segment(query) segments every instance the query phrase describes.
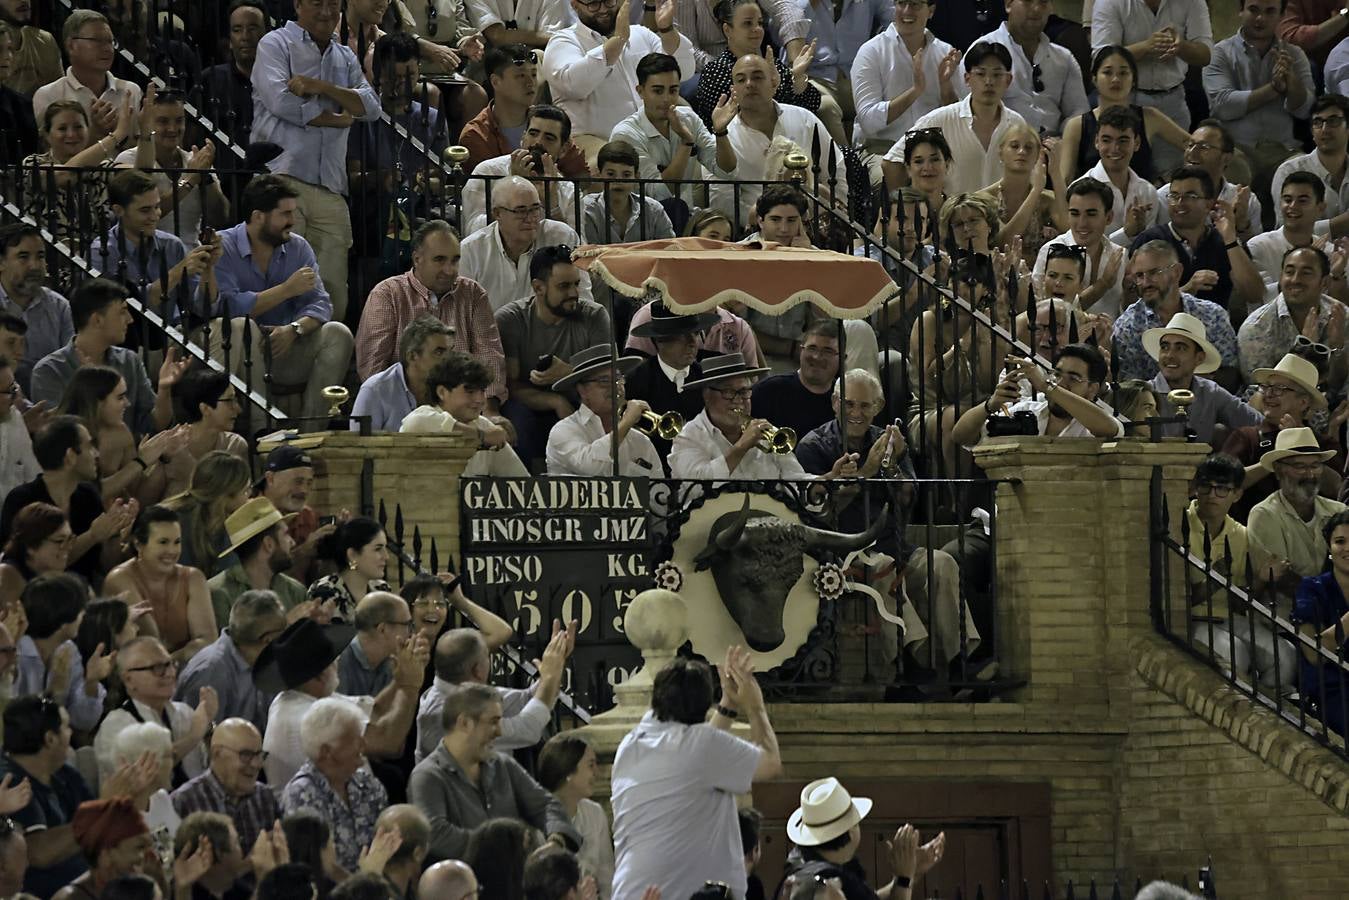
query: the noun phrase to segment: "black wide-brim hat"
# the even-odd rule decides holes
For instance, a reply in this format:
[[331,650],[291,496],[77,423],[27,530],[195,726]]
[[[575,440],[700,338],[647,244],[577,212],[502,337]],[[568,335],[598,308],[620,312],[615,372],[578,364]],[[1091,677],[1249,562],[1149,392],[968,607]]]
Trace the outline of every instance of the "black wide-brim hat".
[[639,338],[658,340],[707,330],[718,323],[720,319],[719,315],[714,311],[689,315],[676,313],[662,302],[656,301],[650,305],[651,319],[630,329],[630,335]]
[[686,381],[682,389],[710,387],[734,378],[743,377],[754,379],[771,372],[770,368],[754,366],[746,362],[743,353],[736,352],[715,357],[711,357],[701,361],[702,377],[696,380]]
[[357,633],[355,626],[340,624],[321,625],[308,617],[303,617],[289,626],[263,650],[254,664],[252,672],[255,685],[264,692],[273,693],[295,688],[320,674],[345,650]]

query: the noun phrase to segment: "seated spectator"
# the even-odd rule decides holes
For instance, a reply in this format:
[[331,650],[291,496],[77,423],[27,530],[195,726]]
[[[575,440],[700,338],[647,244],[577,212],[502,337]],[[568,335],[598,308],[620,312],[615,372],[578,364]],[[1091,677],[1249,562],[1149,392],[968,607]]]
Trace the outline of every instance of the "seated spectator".
[[1142,337],[1144,348],[1159,365],[1159,372],[1151,381],[1161,417],[1174,417],[1174,406],[1168,396],[1172,390],[1189,390],[1194,394],[1193,401],[1188,407],[1188,423],[1174,423],[1164,426],[1164,434],[1179,435],[1190,429],[1201,442],[1212,443],[1215,426],[1220,423],[1230,428],[1261,424],[1263,415],[1213,381],[1198,376],[1213,373],[1218,367],[1218,351],[1208,340],[1203,322],[1187,313],[1176,313],[1167,325],[1147,330]]
[[[551,31],[562,29],[570,17],[570,11],[558,0],[549,0],[539,5],[538,10],[545,11],[555,4],[560,15],[556,26],[541,32],[530,32],[525,26],[507,29],[503,20],[487,22],[483,14],[497,18],[489,9],[495,6],[496,0],[476,0],[475,9],[476,21],[492,46],[484,53],[484,66],[492,102],[465,124],[460,136],[460,144],[470,151],[466,166],[470,171],[485,160],[509,154],[521,147],[531,108],[538,102],[539,86],[537,59],[530,46],[543,47]],[[564,148],[554,159],[560,172],[568,179],[589,174],[585,156],[574,143],[567,141]],[[514,19],[508,20],[518,25],[538,13],[531,5],[514,9]],[[492,33],[498,28],[519,38],[518,42],[492,39]]]
[[[1326,92],[1349,96],[1349,42],[1342,37],[1332,48],[1327,55],[1323,72],[1325,81],[1317,83],[1322,84]],[[1331,20],[1315,27],[1313,31],[1318,31],[1329,24],[1343,32],[1345,22],[1349,24],[1349,18],[1341,16],[1339,21]],[[1314,76],[1320,76],[1322,72],[1314,72]],[[1332,39],[1325,44],[1331,46]]]
[[1142,124],[1138,114],[1128,107],[1116,106],[1104,110],[1098,120],[1095,138],[1095,146],[1099,159],[1085,174],[1108,186],[1113,194],[1112,215],[1107,231],[1116,243],[1127,244],[1143,231],[1158,223],[1161,205],[1155,188],[1131,167],[1132,159],[1137,150]]
[[[1282,227],[1256,234],[1247,244],[1247,248],[1265,286],[1264,302],[1274,301],[1279,292],[1279,284],[1285,255],[1294,248],[1310,246],[1316,236],[1315,225],[1325,218],[1326,184],[1312,172],[1301,171],[1289,174],[1283,181],[1280,196],[1274,198],[1283,220]],[[1345,289],[1343,280],[1330,286],[1332,292]]]
[[529,473],[509,443],[510,433],[483,414],[487,404],[486,392],[491,382],[489,370],[478,360],[460,352],[451,352],[432,367],[426,381],[426,403],[407,414],[399,428],[401,433],[462,433],[477,437],[480,448],[469,461],[462,474],[468,476],[527,477]]
[[763,817],[759,811],[752,807],[740,807],[737,812],[747,877],[746,897],[761,900],[765,896],[763,884],[754,871],[761,859],[762,851],[761,833]]
[[176,412],[175,421],[184,426],[185,440],[180,450],[170,455],[162,467],[166,481],[164,492],[166,496],[174,496],[189,489],[193,470],[208,453],[218,450],[246,460],[248,455],[248,442],[233,430],[242,407],[236,390],[226,374],[207,367],[193,367],[184,373],[173,388],[172,395]]
[[[142,125],[142,141],[147,133],[152,137],[153,162],[147,166],[140,148],[128,149],[117,156],[114,161],[119,167],[166,170],[147,173],[159,191],[158,205],[161,215],[151,236],[167,233],[177,237],[181,243],[177,253],[197,249],[203,228],[222,225],[229,219],[229,203],[222,190],[218,177],[211,171],[215,158],[215,143],[209,140],[189,151],[182,146],[187,134],[185,105],[186,97],[180,90],[168,89],[148,92],[149,113]],[[168,172],[178,172],[177,181],[171,178]],[[170,271],[170,291],[175,282]],[[140,237],[128,235],[127,241]]]
[[[323,387],[343,382],[352,351],[352,335],[345,325],[333,319],[333,305],[319,277],[314,251],[305,238],[293,233],[297,212],[295,183],[277,175],[263,175],[250,180],[240,202],[243,221],[217,235],[223,252],[215,268],[221,307],[231,319],[230,338],[234,356],[225,362],[232,372],[246,378],[245,360],[266,365],[276,385],[305,385],[302,416],[323,416],[330,405],[322,396]],[[211,355],[219,359],[223,340],[218,330],[213,333]],[[244,316],[254,321],[248,333],[251,350],[244,349]]]
[[474,870],[482,894],[495,897],[523,897],[522,876],[528,859],[541,846],[540,833],[525,822],[515,818],[498,817],[489,819],[471,830],[463,858]]
[[24,392],[28,392],[34,362],[65,346],[75,334],[69,304],[64,296],[44,286],[47,277],[46,246],[37,227],[23,222],[0,226],[0,311],[18,317],[23,330],[16,332],[26,338],[26,353],[11,356],[11,362],[17,366],[15,375]]
[[67,517],[60,509],[48,503],[34,502],[21,509],[15,517],[10,536],[0,560],[0,604],[7,606],[17,603],[25,585],[40,574],[66,571],[73,535]]
[[556,106],[537,104],[529,107],[517,149],[477,162],[472,171],[473,177],[462,187],[463,234],[472,235],[489,225],[488,208],[496,204],[495,194],[501,185],[499,177],[513,175],[530,180],[543,203],[545,219],[561,223],[578,232],[578,210],[573,183],[566,181],[548,181],[540,179],[562,177],[556,161],[570,144],[571,124],[566,113]]
[[[130,608],[124,600],[114,598],[91,601],[87,606],[82,617],[74,640],[82,660],[87,661],[104,651],[100,647],[118,650],[125,644],[139,636],[139,631],[132,617]],[[125,693],[115,666],[109,676],[104,679],[105,693],[105,708],[112,707],[120,703]]]
[[348,874],[336,867],[335,848],[329,823],[316,812],[302,810],[285,815],[281,822],[290,859],[309,870],[318,885],[314,897],[329,897],[338,880]]
[[472,868],[459,859],[436,862],[425,869],[418,882],[418,896],[425,897],[435,896],[452,897],[477,896],[481,890]]
[[199,704],[202,690],[210,686],[217,696],[217,721],[240,717],[261,731],[266,727],[268,709],[275,692],[258,687],[251,675],[253,666],[264,650],[287,626],[285,611],[272,591],[250,590],[239,596],[229,613],[228,624],[216,641],[196,655],[180,672],[174,699],[192,705]]
[[855,860],[862,843],[860,823],[872,809],[870,798],[853,798],[835,777],[812,781],[801,790],[801,804],[788,820],[788,838],[796,845],[788,861],[787,878],[795,880],[788,900],[800,900],[812,896],[814,883],[838,883],[847,897],[873,897],[884,894],[892,900],[908,900],[912,895],[912,884],[941,860],[945,849],[945,833],[941,832],[929,842],[919,846],[919,830],[908,824],[900,827],[892,840],[886,840],[892,880],[876,892],[865,882],[863,871]]
[[1181,311],[1202,323],[1207,338],[1216,350],[1205,363],[1209,372],[1219,372],[1215,380],[1234,387],[1240,382],[1236,336],[1231,319],[1221,306],[1183,293],[1180,288],[1181,267],[1174,246],[1167,241],[1153,241],[1136,249],[1129,263],[1139,298],[1124,311],[1114,324],[1114,353],[1118,358],[1119,378],[1150,380],[1159,372],[1155,361],[1144,349],[1141,337],[1146,330],[1164,325]]
[[[1262,230],[1262,205],[1255,190],[1226,180],[1226,174],[1232,167],[1236,149],[1231,132],[1225,124],[1211,118],[1199,122],[1185,145],[1184,165],[1201,169],[1209,175],[1214,186],[1214,195],[1234,216],[1238,236],[1243,243]],[[1164,224],[1170,220],[1169,187],[1168,183],[1158,188],[1159,208],[1158,224]],[[1260,192],[1267,190],[1267,182]]]
[[190,488],[184,493],[167,499],[163,505],[177,514],[181,532],[181,565],[197,569],[207,578],[237,561],[228,555],[227,518],[247,501],[249,492],[249,468],[247,463],[238,457],[222,451],[212,451],[204,456],[194,469]]
[[39,87],[61,77],[61,56],[60,47],[52,33],[30,23],[32,8],[19,0],[4,0],[0,5],[0,18],[11,30],[13,59],[10,71],[0,82],[9,89],[23,95],[30,95]]
[[572,7],[577,19],[552,34],[543,53],[543,74],[556,104],[568,113],[575,135],[573,139],[591,165],[600,146],[608,140],[615,126],[642,106],[636,92],[635,66],[645,55],[662,51],[676,57],[683,71],[695,71],[692,43],[674,27],[674,2],[658,7],[649,23],[654,29],[618,17],[618,6],[591,7],[573,0]]
[[208,68],[203,73],[202,90],[202,112],[239,147],[248,148],[253,112],[251,75],[257,54],[257,44],[268,28],[268,15],[260,0],[232,0],[228,9],[228,57],[226,61]]
[[[563,223],[544,218],[544,209],[535,186],[520,176],[508,175],[494,182],[492,197],[492,223],[463,240],[460,273],[484,287],[494,311],[499,311],[509,303],[531,297],[532,261],[539,251],[550,246],[575,247],[580,241],[575,231]],[[588,274],[579,272],[578,292],[581,297],[591,300],[591,288]]]
[[542,248],[530,258],[531,296],[510,302],[497,311],[496,320],[505,352],[510,399],[502,409],[516,430],[521,457],[528,462],[544,454],[548,432],[555,420],[562,420],[574,412],[574,395],[556,392],[550,387],[572,372],[567,360],[583,350],[611,340],[610,319],[605,308],[583,296],[581,288],[586,275],[571,263],[571,249],[563,245]]
[[641,58],[636,67],[636,90],[643,106],[615,126],[610,137],[611,142],[623,141],[636,150],[638,159],[637,173],[643,181],[661,183],[646,185],[646,196],[661,201],[678,196],[690,209],[694,204],[694,184],[675,184],[681,180],[695,181],[707,178],[729,179],[734,177],[738,162],[725,130],[735,112],[726,94],[713,106],[711,128],[691,109],[678,103],[681,79],[679,63],[667,53],[653,53]]
[[[11,361],[21,366],[26,358],[26,340],[27,326],[23,319],[11,313],[0,312],[0,355],[4,355]],[[21,384],[20,395],[15,399],[23,399],[21,406],[27,406],[23,411],[25,424],[29,426],[30,434],[38,429],[50,410],[48,404],[35,404],[23,398],[23,389]]]
[[114,36],[108,20],[102,13],[90,10],[77,10],[65,19],[62,30],[62,42],[69,65],[64,76],[37,88],[33,96],[34,115],[40,120],[50,104],[72,99],[81,104],[92,120],[94,135],[98,139],[113,133],[120,105],[128,101],[132,108],[139,108],[142,97],[141,87],[134,82],[117,78],[110,71],[116,56]]
[[[676,411],[686,422],[697,416],[703,409],[700,393],[682,391],[684,381],[699,379],[702,374],[700,359],[716,354],[698,348],[710,327],[719,326],[719,312],[708,312],[695,315],[674,314],[662,301],[649,304],[640,311],[647,313],[642,322],[629,329],[629,349],[633,340],[642,341],[654,347],[654,356],[646,359],[626,376],[627,395],[630,399],[644,401],[657,416]],[[671,442],[657,432],[648,435],[661,459],[668,458]]]
[[579,846],[582,838],[567,818],[561,803],[542,788],[514,759],[493,749],[493,741],[501,734],[502,706],[495,689],[485,685],[466,684],[450,689],[445,697],[441,720],[445,736],[413,770],[408,787],[409,799],[430,818],[432,830],[429,856],[437,859],[463,858],[472,830],[491,818],[516,818],[573,847]]
[[3,716],[3,755],[0,759],[0,771],[17,782],[26,779],[33,790],[29,802],[11,815],[24,833],[30,860],[23,881],[23,890],[38,897],[49,897],[89,869],[72,832],[71,821],[81,803],[93,799],[93,793],[74,767],[69,764],[71,727],[65,708],[45,693],[19,691],[16,684],[16,696],[6,705]]
[[424,813],[414,805],[403,803],[386,807],[380,814],[375,825],[376,837],[382,832],[395,832],[399,840],[397,848],[384,865],[382,874],[395,888],[398,897],[414,896],[412,892],[422,872],[425,859],[429,850],[430,822]]
[[[442,712],[447,697],[463,684],[486,684],[490,673],[490,651],[508,640],[470,628],[455,628],[441,635],[435,646],[433,684],[422,694],[417,715],[417,762],[431,756],[446,733]],[[563,629],[555,622],[553,635],[540,659],[538,680],[527,689],[494,687],[502,707],[502,718],[492,748],[506,753],[538,744],[549,722],[560,688],[563,668],[575,645],[575,628]]]
[[839,323],[832,319],[820,319],[810,324],[801,337],[797,371],[765,377],[753,387],[753,409],[757,416],[780,428],[789,427],[800,437],[835,417],[831,399],[834,383],[840,371]]
[[[1284,180],[1294,171],[1307,171],[1322,179],[1327,189],[1325,193],[1325,218],[1333,220],[1349,211],[1349,179],[1342,179],[1337,188],[1332,174],[1343,170],[1349,157],[1349,131],[1345,123],[1349,118],[1349,98],[1338,94],[1326,94],[1315,99],[1310,108],[1312,138],[1315,148],[1309,153],[1291,157],[1278,166],[1271,181],[1271,195],[1280,198]],[[1282,210],[1276,206],[1275,225],[1282,225]],[[1319,228],[1329,228],[1329,222],[1318,221]]]
[[367,595],[357,604],[353,618],[356,634],[338,659],[338,690],[345,694],[376,696],[394,679],[394,657],[414,635],[415,630],[408,604],[398,595],[383,591]]
[[404,420],[414,409],[436,399],[427,386],[427,378],[434,366],[450,352],[454,329],[433,316],[425,315],[414,320],[403,329],[399,342],[400,362],[366,379],[361,386],[352,409],[351,430],[360,430],[364,424],[354,420],[358,416],[369,416],[371,430],[378,432],[395,432],[400,430]]
[[173,736],[168,728],[154,722],[132,723],[119,731],[113,743],[114,770],[133,765],[153,766],[153,777],[147,779],[130,798],[150,829],[154,847],[153,851],[157,864],[167,872],[173,864],[173,838],[181,820],[173,808],[169,795],[175,775]]
[[385,789],[366,764],[363,752],[363,735],[368,717],[346,698],[328,697],[314,701],[303,715],[300,725],[300,742],[307,759],[285,785],[280,801],[282,809],[288,813],[303,809],[318,813],[331,825],[338,864],[348,871],[355,871],[363,850],[374,837],[376,818],[389,801]]
[[125,596],[131,605],[149,609],[139,624],[145,632],[161,638],[178,666],[184,664],[197,652],[214,641],[219,633],[206,580],[200,570],[179,563],[183,546],[182,527],[177,513],[162,506],[151,506],[140,513],[132,530],[134,557],[110,571],[104,586],[106,592]]
[[430,315],[450,328],[451,349],[477,358],[490,370],[489,411],[496,416],[505,397],[504,356],[489,297],[478,283],[459,275],[460,242],[456,232],[444,219],[427,221],[412,234],[412,271],[381,281],[371,291],[364,304],[356,338],[357,372],[363,381],[399,362],[398,341],[405,328],[418,318]]
[[155,850],[153,834],[131,798],[122,796],[109,799],[88,800],[79,804],[70,820],[71,836],[87,864],[87,870],[51,896],[53,900],[66,900],[99,895],[107,884],[116,878],[131,875],[151,875],[162,865]]
[[252,847],[259,835],[268,830],[280,815],[275,791],[258,780],[266,755],[262,748],[261,732],[250,722],[240,718],[226,718],[215,727],[209,743],[209,768],[174,790],[171,797],[175,811],[186,820],[194,813],[210,812],[228,816],[233,825],[241,847]]
[[385,530],[374,520],[364,516],[352,518],[338,526],[335,532],[321,542],[320,553],[339,570],[319,579],[309,586],[308,597],[321,606],[332,606],[334,620],[342,622],[352,622],[358,602],[372,592],[391,590],[384,577],[389,555]]
[[1064,233],[1069,223],[1066,206],[1053,191],[1043,187],[1049,172],[1047,157],[1039,136],[1030,125],[1013,127],[1004,132],[999,148],[1003,177],[981,191],[997,205],[999,226],[992,243],[1003,248],[1011,248],[1013,239],[1021,238],[1022,255],[1028,266],[1034,263],[1041,248],[1050,236]]
[[292,567],[294,541],[284,526],[294,515],[283,516],[266,497],[257,497],[246,502],[225,519],[225,528],[229,543],[227,553],[232,552],[237,563],[219,572],[207,581],[216,623],[228,623],[234,603],[247,591],[271,591],[285,610],[315,613],[312,602],[307,600],[306,587],[285,573]]
[[1284,594],[1292,594],[1301,579],[1320,574],[1327,558],[1326,537],[1321,530],[1329,519],[1346,508],[1342,502],[1319,496],[1322,463],[1334,455],[1333,450],[1322,450],[1314,432],[1309,428],[1288,428],[1280,431],[1273,448],[1262,454],[1260,465],[1277,477],[1279,490],[1253,507],[1248,518],[1248,534],[1254,546],[1269,557],[1275,572],[1274,585]]
[[115,539],[127,535],[138,509],[135,503],[115,499],[106,511],[96,483],[98,454],[87,429],[74,417],[60,416],[52,419],[34,439],[34,455],[43,471],[38,477],[11,490],[0,507],[0,539],[9,539],[17,512],[33,502],[50,503],[66,515],[74,535],[67,548],[70,569],[92,581],[100,580],[106,564],[121,553]]
[[[704,315],[717,317],[698,330],[695,336],[698,350],[709,355],[720,355],[733,352],[741,352],[748,359],[762,364],[762,355],[752,328],[742,315],[735,313],[722,305]],[[625,348],[653,358],[658,355],[657,343],[650,334],[641,333],[653,318],[653,305],[649,303],[636,310],[629,324],[628,338]],[[729,221],[719,213],[715,216],[729,228]]]
[[126,301],[129,294],[122,284],[103,278],[90,278],[82,282],[71,297],[71,310],[75,334],[67,344],[44,357],[35,364],[32,377],[32,400],[57,405],[76,370],[84,365],[97,364],[114,369],[124,378],[127,386],[127,407],[122,414],[127,426],[134,434],[143,435],[167,428],[172,422],[171,389],[188,365],[175,348],[167,352],[158,373],[157,387],[152,385],[139,355],[123,346],[132,318]]
[[1242,324],[1238,336],[1242,373],[1252,373],[1258,368],[1270,368],[1303,337],[1330,349],[1332,354],[1325,381],[1334,391],[1344,384],[1347,368],[1340,352],[1345,342],[1345,323],[1349,308],[1343,302],[1324,296],[1331,272],[1329,259],[1323,251],[1313,246],[1293,248],[1284,254],[1279,282],[1280,292],[1273,301],[1254,310]]
[[314,485],[315,476],[312,459],[306,452],[288,444],[282,444],[269,452],[262,477],[258,484],[258,493],[270,501],[283,515],[288,517],[287,528],[295,544],[292,554],[293,564],[289,572],[295,579],[306,584],[312,580],[311,574],[316,568],[319,542],[334,533],[337,526],[336,521],[320,525],[318,512],[307,504],[309,493]]
[[[175,837],[173,848],[177,858],[193,865],[186,865],[188,879],[178,879],[175,883],[178,889],[190,888],[194,896],[236,900],[253,896],[253,884],[258,884],[258,897],[266,896],[261,885],[266,884],[272,872],[285,866],[277,863],[286,858],[284,837],[279,826],[260,832],[253,845],[244,844],[229,816],[214,812],[196,812],[184,818]],[[251,847],[248,856],[244,856],[244,847]]]
[[1130,245],[1132,251],[1153,240],[1163,240],[1172,244],[1181,263],[1181,292],[1223,305],[1234,319],[1241,319],[1245,310],[1263,302],[1264,286],[1258,271],[1238,239],[1236,218],[1229,205],[1215,198],[1213,182],[1208,172],[1197,166],[1185,165],[1173,171],[1166,200],[1170,212],[1168,223],[1150,226],[1134,236]]
[[581,231],[586,242],[593,244],[624,243],[675,237],[672,226],[663,204],[640,188],[636,181],[640,159],[635,149],[624,141],[614,140],[602,146],[597,155],[597,175],[605,181],[601,193],[586,195],[583,200],[583,219]]
[[[1296,602],[1291,617],[1299,632],[1313,639],[1318,645],[1333,654],[1349,652],[1345,645],[1345,635],[1349,630],[1349,605],[1344,600],[1349,591],[1349,513],[1341,511],[1326,518],[1321,526],[1321,535],[1329,550],[1330,570],[1303,577],[1297,588]],[[1306,647],[1301,647],[1298,663],[1298,689],[1318,704],[1320,717],[1329,729],[1341,735],[1346,735],[1344,675],[1338,663],[1326,661]]]
[[577,411],[559,421],[549,432],[546,455],[549,474],[594,477],[614,473],[613,449],[616,440],[618,459],[617,474],[633,477],[660,477],[665,469],[650,439],[638,426],[650,406],[643,400],[625,400],[624,376],[642,363],[641,357],[632,356],[615,358],[611,343],[591,347],[571,357],[571,372],[552,385],[552,390],[560,394],[574,388],[580,399]]
[[[592,799],[597,768],[595,749],[589,741],[575,732],[562,732],[549,739],[540,752],[536,768],[539,783],[558,798],[583,839],[579,853],[580,873],[595,879],[601,900],[611,898],[614,873],[614,849],[608,817],[603,807]],[[526,885],[530,879],[526,873]]]
[[320,699],[334,696],[349,704],[362,717],[364,750],[367,755],[380,758],[400,756],[415,713],[415,701],[427,655],[423,643],[409,642],[399,654],[395,679],[378,697],[337,695],[337,659],[354,636],[354,628],[344,625],[319,625],[309,618],[301,618],[276,637],[262,652],[253,667],[254,681],[262,691],[277,691],[269,709],[263,747],[269,752],[265,764],[269,785],[285,785],[304,764],[306,757],[300,726],[305,713]]

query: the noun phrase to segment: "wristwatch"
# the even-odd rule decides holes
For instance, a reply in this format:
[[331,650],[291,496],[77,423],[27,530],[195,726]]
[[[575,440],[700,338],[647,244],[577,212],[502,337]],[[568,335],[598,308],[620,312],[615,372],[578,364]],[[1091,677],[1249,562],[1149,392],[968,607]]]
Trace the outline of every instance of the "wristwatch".
[[299,322],[296,321],[289,324],[294,331],[296,338],[302,338],[304,335],[303,331]]

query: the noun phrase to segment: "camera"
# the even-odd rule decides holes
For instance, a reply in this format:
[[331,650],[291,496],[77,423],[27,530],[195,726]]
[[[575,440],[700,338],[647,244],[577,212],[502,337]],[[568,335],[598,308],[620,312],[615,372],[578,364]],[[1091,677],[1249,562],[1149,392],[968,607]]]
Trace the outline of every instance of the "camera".
[[1036,436],[1040,434],[1038,417],[1033,413],[1027,410],[1021,410],[1009,415],[995,415],[989,416],[986,422],[986,429],[989,437],[1009,436]]

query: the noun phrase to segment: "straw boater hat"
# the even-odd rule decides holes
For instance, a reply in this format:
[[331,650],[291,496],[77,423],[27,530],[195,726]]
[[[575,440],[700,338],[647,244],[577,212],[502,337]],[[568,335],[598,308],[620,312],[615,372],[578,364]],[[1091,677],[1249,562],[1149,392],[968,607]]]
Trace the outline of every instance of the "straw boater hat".
[[1221,364],[1221,354],[1208,339],[1205,326],[1199,319],[1187,313],[1175,313],[1167,325],[1145,331],[1142,336],[1143,347],[1155,361],[1159,358],[1161,338],[1165,335],[1179,336],[1196,344],[1199,349],[1203,351],[1204,357],[1195,369],[1196,374],[1208,374],[1217,370]]
[[295,513],[284,515],[278,511],[271,501],[264,497],[258,497],[248,501],[227,517],[225,524],[229,545],[218,557],[223,558],[231,553],[248,540],[266,531],[275,525],[293,518]]
[[589,376],[610,369],[617,369],[619,375],[626,375],[641,365],[645,358],[640,356],[626,356],[615,358],[613,344],[602,344],[590,347],[573,355],[570,360],[573,370],[570,374],[556,381],[552,386],[552,390],[559,392],[568,390]]
[[252,673],[255,685],[265,693],[274,693],[295,688],[322,673],[348,646],[357,633],[353,626],[340,624],[319,625],[314,619],[306,616],[289,625],[278,637],[265,647],[253,665]]
[[859,824],[872,808],[872,799],[860,797],[853,798],[835,777],[829,777],[809,783],[801,792],[801,805],[791,816],[787,824],[788,837],[793,843],[803,847],[818,846],[845,834],[855,825]]
[[1318,385],[1318,372],[1313,362],[1291,353],[1286,355],[1272,368],[1257,368],[1252,373],[1252,377],[1255,382],[1262,385],[1267,383],[1270,375],[1279,375],[1294,382],[1308,394],[1315,408],[1324,409],[1329,405]]
[[771,369],[756,367],[746,364],[743,353],[736,352],[706,359],[701,362],[703,377],[696,380],[686,381],[683,386],[685,391],[694,388],[706,388],[730,379],[740,377],[756,378],[771,371]]
[[719,315],[713,311],[691,315],[679,314],[674,312],[662,302],[656,301],[650,305],[651,319],[630,329],[630,336],[658,340],[707,330],[719,322]]
[[1335,456],[1334,450],[1321,450],[1315,434],[1311,428],[1299,427],[1286,429],[1279,432],[1275,442],[1275,448],[1263,454],[1260,459],[1261,467],[1272,472],[1276,462],[1292,457],[1304,458],[1323,462]]

